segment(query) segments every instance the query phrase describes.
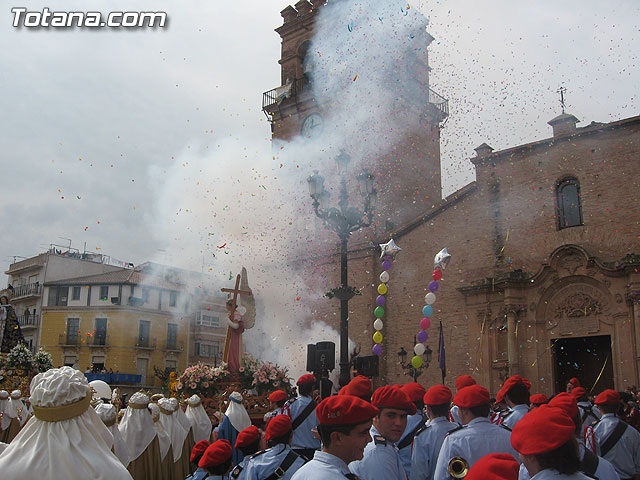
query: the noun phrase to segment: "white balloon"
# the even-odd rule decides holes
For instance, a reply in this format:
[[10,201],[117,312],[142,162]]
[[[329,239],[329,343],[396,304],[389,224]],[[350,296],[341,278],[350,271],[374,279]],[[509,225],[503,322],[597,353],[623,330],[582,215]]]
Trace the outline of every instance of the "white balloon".
[[426,348],[424,344],[420,343],[419,343],[414,346],[414,350],[415,354],[419,356],[423,354],[424,353]]
[[425,295],[425,301],[427,305],[432,305],[436,300],[436,296],[434,293],[430,292]]
[[387,271],[383,271],[380,275],[380,280],[382,283],[386,283],[388,282],[390,277],[388,272]]
[[378,331],[382,330],[383,326],[383,321],[379,318],[375,320],[373,324],[375,330]]

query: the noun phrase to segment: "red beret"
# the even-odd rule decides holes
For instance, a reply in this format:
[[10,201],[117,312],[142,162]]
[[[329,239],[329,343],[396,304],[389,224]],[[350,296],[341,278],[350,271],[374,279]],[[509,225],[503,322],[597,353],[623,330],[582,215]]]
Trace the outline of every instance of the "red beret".
[[257,427],[252,425],[238,433],[235,445],[235,449],[236,448],[244,447],[250,445],[256,441],[260,437],[260,433]]
[[565,411],[570,418],[575,418],[578,414],[578,407],[577,402],[575,397],[565,392],[562,392],[554,397],[551,401],[549,401],[548,405],[553,407],[560,408]]
[[511,434],[511,443],[515,450],[524,455],[535,455],[555,450],[569,441],[574,434],[575,424],[563,409],[553,407],[549,405],[544,405],[532,410],[528,413],[515,425]]
[[278,415],[270,420],[267,426],[265,436],[266,441],[283,436],[292,430],[292,425],[291,418],[287,415]]
[[574,377],[570,379],[569,382],[570,383],[574,385],[574,387],[581,387],[581,385],[579,381],[576,377]]
[[190,463],[197,463],[211,443],[207,442],[209,441],[203,440],[196,443],[193,448],[190,457]]
[[232,452],[232,448],[230,442],[224,439],[220,439],[209,445],[199,461],[198,466],[202,468],[208,468],[223,464],[224,463],[231,458]]
[[496,396],[496,403],[499,403],[503,402],[504,398],[504,392],[501,390],[499,390]]
[[469,375],[462,375],[457,378],[455,386],[457,390],[473,385],[477,384],[476,383],[475,379]]
[[298,385],[312,384],[316,382],[316,377],[312,374],[306,374],[304,375],[303,375],[298,379],[297,384]]
[[352,379],[347,386],[346,394],[361,397],[370,397],[373,390],[372,382],[367,376],[359,375]]
[[607,389],[601,393],[597,396],[594,403],[597,405],[612,405],[610,406],[617,405],[620,401],[620,394],[616,391],[611,389]]
[[368,421],[378,414],[379,410],[368,402],[358,397],[344,394],[345,395],[326,397],[316,408],[316,414],[319,424],[324,425],[342,425],[363,423]]
[[571,392],[570,394],[577,399],[587,395],[586,389],[582,387],[574,387]]
[[525,384],[528,390],[531,386],[530,382],[519,375],[514,375],[506,380],[501,389],[504,395],[505,394],[514,387],[520,384]]
[[276,390],[269,395],[268,400],[275,403],[287,399],[287,393],[282,390]]
[[417,409],[405,392],[401,390],[401,388],[394,386],[385,386],[376,389],[372,396],[371,403],[378,408],[391,408],[405,410],[410,415],[416,414]]
[[400,390],[404,391],[412,402],[422,402],[423,398],[426,393],[426,389],[423,386],[416,382],[411,382],[402,386]]
[[425,405],[442,405],[451,403],[452,398],[452,394],[451,390],[447,387],[443,385],[435,385],[429,389],[423,398]]
[[478,460],[469,470],[464,480],[518,480],[520,465],[512,455],[503,453],[494,453],[486,455]]
[[490,395],[487,389],[476,384],[464,388],[457,392],[453,400],[453,403],[458,406],[464,408],[470,408],[482,405],[488,405],[490,402]]
[[536,394],[531,396],[530,397],[530,402],[533,404],[539,405],[548,403],[548,399],[546,395],[542,394]]

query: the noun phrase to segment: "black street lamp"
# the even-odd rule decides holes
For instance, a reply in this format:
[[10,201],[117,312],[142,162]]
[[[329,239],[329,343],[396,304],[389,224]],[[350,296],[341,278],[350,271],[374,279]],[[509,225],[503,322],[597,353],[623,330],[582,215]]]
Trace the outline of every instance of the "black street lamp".
[[351,157],[342,151],[335,159],[340,177],[340,191],[338,207],[328,207],[328,202],[330,195],[324,188],[324,178],[316,171],[307,179],[315,213],[323,222],[325,227],[335,232],[340,237],[341,279],[341,285],[327,294],[331,298],[335,296],[340,300],[340,367],[339,382],[340,386],[346,385],[350,380],[350,365],[348,347],[348,301],[359,292],[353,287],[348,286],[347,267],[348,240],[352,232],[371,225],[373,214],[377,200],[377,193],[374,187],[374,176],[365,169],[357,178],[364,204],[362,210],[349,206],[347,190],[347,174]]
[[403,347],[397,352],[399,363],[404,370],[406,375],[411,376],[416,383],[418,377],[421,375],[422,371],[428,368],[432,358],[432,351],[429,346],[426,346],[424,353],[421,355],[423,360],[422,364],[419,368],[415,368],[412,364],[411,361],[407,362],[408,353]]

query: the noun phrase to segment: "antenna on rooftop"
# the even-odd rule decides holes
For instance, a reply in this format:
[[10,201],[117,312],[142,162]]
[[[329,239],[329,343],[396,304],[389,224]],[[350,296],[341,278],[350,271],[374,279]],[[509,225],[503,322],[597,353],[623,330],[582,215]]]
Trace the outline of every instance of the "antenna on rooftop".
[[565,114],[565,103],[564,94],[567,90],[566,87],[562,86],[556,92],[560,94],[560,102],[562,110],[562,114]]

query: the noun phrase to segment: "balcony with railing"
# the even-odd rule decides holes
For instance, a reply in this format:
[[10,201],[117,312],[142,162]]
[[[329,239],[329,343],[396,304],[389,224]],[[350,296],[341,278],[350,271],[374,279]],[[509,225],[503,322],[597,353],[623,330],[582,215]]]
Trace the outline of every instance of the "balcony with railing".
[[184,350],[184,341],[180,341],[180,342],[174,340],[174,341],[167,340],[166,345],[165,343],[164,351],[169,352],[183,352]]
[[95,347],[100,348],[106,348],[110,347],[109,336],[105,335],[95,334],[92,336],[87,338],[86,345],[91,348]]
[[13,288],[13,292],[12,301],[19,299],[30,297],[36,297],[41,295],[42,291],[42,285],[38,282],[34,282],[36,283],[32,283],[18,286]]
[[147,337],[139,337],[135,345],[136,350],[137,349],[148,350],[155,350],[157,345],[156,338],[151,339]]
[[17,316],[18,322],[21,328],[21,329],[36,328],[40,325],[40,314],[32,315],[21,315]]
[[68,334],[60,334],[59,337],[59,346],[71,346],[76,347],[81,345],[81,343],[79,335],[71,335],[67,333]]

